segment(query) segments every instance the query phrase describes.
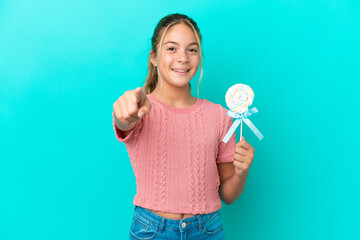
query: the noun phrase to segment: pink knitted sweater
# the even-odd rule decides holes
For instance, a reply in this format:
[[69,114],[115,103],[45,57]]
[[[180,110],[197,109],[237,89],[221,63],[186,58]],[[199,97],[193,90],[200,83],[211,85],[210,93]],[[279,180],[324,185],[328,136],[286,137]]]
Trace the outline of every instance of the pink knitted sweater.
[[125,139],[123,132],[116,127],[113,119],[113,126],[118,140],[125,143],[136,178],[137,193],[132,204],[149,209],[172,213],[197,214],[204,214],[213,212],[221,208],[221,201],[218,193],[220,182],[217,167],[217,163],[233,162],[236,144],[235,133],[226,144],[221,141],[233,122],[232,118],[226,115],[227,110],[220,105],[207,100],[198,98],[195,104],[185,108],[177,108],[160,101],[150,94],[146,95],[152,104],[151,112],[137,123],[130,133]]

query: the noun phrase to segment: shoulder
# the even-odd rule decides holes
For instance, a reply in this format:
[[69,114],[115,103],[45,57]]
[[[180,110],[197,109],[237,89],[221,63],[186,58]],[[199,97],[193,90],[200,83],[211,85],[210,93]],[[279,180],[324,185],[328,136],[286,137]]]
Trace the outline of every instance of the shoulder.
[[203,104],[204,108],[209,109],[207,110],[211,109],[211,110],[216,112],[218,115],[223,116],[223,114],[227,115],[227,109],[220,104],[212,102],[206,99],[201,99],[203,100]]
[[219,124],[219,128],[223,130],[221,131],[227,130],[233,123],[233,118],[227,115],[228,111],[228,109],[227,109],[220,104],[214,103],[208,100],[204,99],[204,104],[203,104],[207,109],[207,111],[212,113],[212,118],[211,116],[212,121],[216,121],[217,124]]
[[212,102],[208,100],[204,99],[204,106],[207,110],[207,112],[211,112],[211,117],[209,114],[209,122],[210,120],[215,126],[217,130],[218,134],[218,141],[219,143],[223,143],[221,140],[223,139],[226,133],[233,123],[233,119],[229,116],[227,114],[228,110],[220,104]]

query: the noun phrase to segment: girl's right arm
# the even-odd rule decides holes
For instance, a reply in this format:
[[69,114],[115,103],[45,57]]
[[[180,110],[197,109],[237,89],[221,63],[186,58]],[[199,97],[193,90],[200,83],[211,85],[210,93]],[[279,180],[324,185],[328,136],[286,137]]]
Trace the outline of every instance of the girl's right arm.
[[123,132],[125,137],[129,134],[134,127],[136,123],[142,119],[145,115],[149,114],[152,107],[150,101],[142,90],[143,89],[139,87],[133,90],[127,91],[121,96],[119,98],[113,105],[113,112],[115,124],[117,128]]

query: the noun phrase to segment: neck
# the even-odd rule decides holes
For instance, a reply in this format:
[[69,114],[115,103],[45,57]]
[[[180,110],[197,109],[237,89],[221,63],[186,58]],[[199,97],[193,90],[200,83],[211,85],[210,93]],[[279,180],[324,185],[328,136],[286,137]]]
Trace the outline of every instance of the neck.
[[193,105],[196,101],[196,97],[192,96],[189,87],[181,88],[170,88],[167,86],[163,85],[161,91],[160,88],[160,84],[159,83],[151,94],[151,95],[155,97],[159,100],[167,104],[178,108],[187,107]]

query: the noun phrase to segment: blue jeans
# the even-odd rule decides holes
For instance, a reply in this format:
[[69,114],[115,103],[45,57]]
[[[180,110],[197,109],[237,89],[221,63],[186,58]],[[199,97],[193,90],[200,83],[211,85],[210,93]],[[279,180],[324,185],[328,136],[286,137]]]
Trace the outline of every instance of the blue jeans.
[[200,214],[184,219],[178,220],[166,218],[154,213],[147,209],[136,205],[135,208],[130,233],[130,239],[177,239],[182,240],[191,239],[202,240],[200,239],[219,240],[224,240],[225,236],[222,222],[219,210],[208,214]]

